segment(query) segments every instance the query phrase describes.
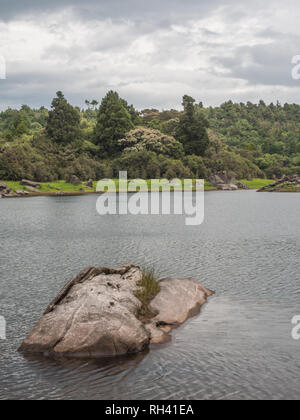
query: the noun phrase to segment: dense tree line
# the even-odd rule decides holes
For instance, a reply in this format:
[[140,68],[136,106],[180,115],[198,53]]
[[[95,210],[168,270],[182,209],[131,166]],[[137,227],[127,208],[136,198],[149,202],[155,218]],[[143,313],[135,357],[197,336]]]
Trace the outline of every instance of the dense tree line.
[[218,107],[205,108],[202,103],[196,103],[192,97],[185,95],[182,104],[184,108],[180,111],[174,109],[161,111],[151,108],[139,112],[116,93],[110,90],[100,103],[96,100],[86,100],[84,109],[71,106],[62,92],[58,92],[49,111],[44,107],[35,110],[25,105],[18,110],[10,109],[0,113],[0,179],[18,180],[23,177],[46,181],[68,178],[73,173],[83,179],[118,176],[119,170],[127,170],[130,177],[208,177],[213,172],[226,170],[238,178],[269,177],[300,172],[300,105],[279,103],[266,105],[262,100],[258,103],[236,104],[230,101]]

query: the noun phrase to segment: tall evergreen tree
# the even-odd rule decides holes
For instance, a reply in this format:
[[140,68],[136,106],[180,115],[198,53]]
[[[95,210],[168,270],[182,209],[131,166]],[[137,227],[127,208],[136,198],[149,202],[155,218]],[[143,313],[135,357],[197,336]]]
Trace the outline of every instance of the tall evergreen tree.
[[46,130],[48,137],[57,143],[63,144],[67,144],[72,142],[78,139],[80,132],[80,114],[77,109],[68,103],[64,96],[62,92],[57,92],[57,97],[53,99],[51,107],[52,109],[49,113]]
[[207,130],[208,125],[201,113],[196,113],[195,106],[195,100],[191,97],[186,94],[183,98],[183,102],[184,112],[180,119],[178,127],[176,131],[176,138],[183,144],[186,155],[193,155],[203,156],[206,150],[209,145],[209,140]]
[[134,128],[134,125],[132,121],[131,115],[126,106],[126,102],[120,98],[117,92],[110,91],[101,102],[94,134],[96,144],[101,145],[101,152],[108,156],[112,156],[118,153],[119,149],[118,140],[124,137],[127,132]]

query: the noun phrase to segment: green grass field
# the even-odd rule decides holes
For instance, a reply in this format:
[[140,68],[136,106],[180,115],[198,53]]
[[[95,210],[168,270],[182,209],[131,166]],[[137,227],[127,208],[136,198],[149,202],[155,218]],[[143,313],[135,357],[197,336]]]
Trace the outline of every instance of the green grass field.
[[250,181],[246,180],[240,180],[247,185],[252,189],[259,189],[264,187],[274,182],[274,180],[268,179],[254,179]]
[[[41,189],[39,190],[41,194],[52,193],[54,194],[59,192],[80,193],[80,189],[82,189],[83,188],[85,192],[92,192],[95,190],[93,189],[88,188],[81,186],[83,185],[75,186],[64,181],[58,181],[54,182],[40,183],[41,185]],[[19,182],[13,181],[0,181],[4,183],[14,191],[19,190],[26,190],[26,186],[22,186]]]
[[[94,186],[93,189],[85,187],[81,185],[75,186],[64,181],[57,181],[55,182],[51,182],[41,183],[40,194],[56,194],[62,192],[69,194],[90,193],[96,191],[97,182],[94,182]],[[240,181],[248,185],[252,189],[259,189],[273,182],[273,180],[263,179],[253,179],[252,181],[244,180]],[[14,191],[19,190],[26,190],[26,186],[22,186],[19,182],[13,181],[0,181],[4,183]],[[205,191],[210,191],[217,190],[208,181],[205,181]],[[117,190],[119,192],[119,180],[115,179]],[[147,180],[147,185],[149,189],[151,180]],[[85,191],[81,191],[82,188]],[[194,183],[195,186],[195,180]]]

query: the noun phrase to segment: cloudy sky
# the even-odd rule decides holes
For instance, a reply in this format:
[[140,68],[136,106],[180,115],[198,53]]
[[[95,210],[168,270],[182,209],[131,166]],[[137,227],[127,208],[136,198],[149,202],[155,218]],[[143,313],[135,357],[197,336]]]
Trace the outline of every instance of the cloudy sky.
[[37,107],[44,105],[49,107],[56,90],[62,90],[73,105],[83,106],[85,99],[101,99],[109,89],[117,90],[123,97],[140,109],[147,107],[164,108],[179,108],[183,94],[189,94],[206,105],[217,105],[227,100],[240,101],[257,101],[262,97],[266,102],[275,101],[300,103],[300,81],[292,78],[292,57],[300,54],[300,0],[254,0],[250,1],[240,0],[72,0],[0,0],[0,67],[4,57],[6,64],[7,80],[0,80],[0,110],[10,106],[17,107],[25,103]]

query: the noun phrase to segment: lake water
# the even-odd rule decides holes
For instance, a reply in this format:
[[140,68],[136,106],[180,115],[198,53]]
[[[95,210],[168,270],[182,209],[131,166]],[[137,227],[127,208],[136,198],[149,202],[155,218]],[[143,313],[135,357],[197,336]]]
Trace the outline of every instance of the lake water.
[[[235,192],[209,192],[205,194],[206,223],[197,227],[186,227],[183,216],[98,216],[95,207],[97,196],[71,197],[41,197],[0,201],[1,226],[0,234],[0,316],[5,317],[7,324],[7,340],[0,340],[0,399],[216,399],[271,398],[300,399],[300,341],[292,340],[292,318],[300,313],[300,216],[300,194],[257,193],[253,191]],[[216,293],[199,315],[174,332],[172,343],[156,348],[144,354],[126,358],[91,361],[57,361],[23,357],[17,351],[18,346],[38,320],[43,311],[67,280],[88,265],[118,265],[126,262],[132,262],[147,267],[154,267],[159,276],[194,276]]]

